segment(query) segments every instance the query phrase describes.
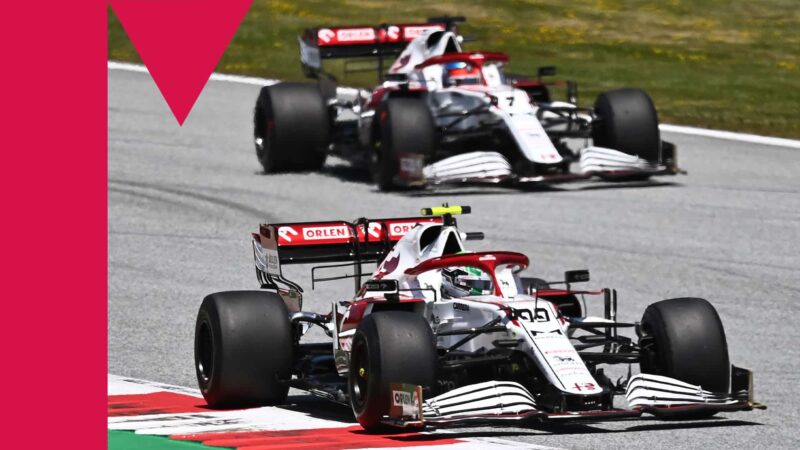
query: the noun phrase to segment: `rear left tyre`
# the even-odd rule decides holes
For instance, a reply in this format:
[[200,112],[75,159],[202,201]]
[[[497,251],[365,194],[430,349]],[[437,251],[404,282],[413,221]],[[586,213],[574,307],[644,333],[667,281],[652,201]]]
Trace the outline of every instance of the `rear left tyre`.
[[319,170],[324,164],[330,139],[330,120],[327,107],[319,88],[316,84],[284,82],[262,88],[256,103],[254,114],[254,139],[257,157],[266,173]]
[[230,291],[211,294],[204,299],[198,313],[195,331],[195,367],[200,390],[208,405],[217,408],[239,408],[248,406],[275,405],[285,402],[289,387],[279,380],[288,380],[291,374],[293,340],[287,307],[281,298],[274,293],[262,291]]

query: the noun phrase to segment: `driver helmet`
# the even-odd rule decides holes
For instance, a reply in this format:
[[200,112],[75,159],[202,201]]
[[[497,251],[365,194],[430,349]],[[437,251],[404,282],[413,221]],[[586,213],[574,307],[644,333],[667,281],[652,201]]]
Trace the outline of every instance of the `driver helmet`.
[[468,296],[485,295],[489,295],[493,293],[492,286],[492,280],[485,272],[480,269],[472,267],[449,267],[442,270],[442,289],[445,296],[451,298],[459,298]]
[[445,64],[443,80],[443,86],[449,86],[472,85],[477,85],[481,84],[481,76],[479,68],[468,63],[463,61],[459,62],[453,62]]

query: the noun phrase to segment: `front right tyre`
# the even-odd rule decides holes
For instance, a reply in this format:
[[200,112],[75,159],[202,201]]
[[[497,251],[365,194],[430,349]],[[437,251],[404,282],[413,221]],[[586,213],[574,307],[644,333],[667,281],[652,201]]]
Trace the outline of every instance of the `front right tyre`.
[[642,372],[674,378],[716,393],[728,393],[730,388],[731,368],[725,334],[722,323],[716,310],[708,301],[700,298],[675,298],[654,303],[647,307],[642,318],[640,327],[642,335],[640,339],[641,353],[640,367]]
[[657,114],[650,96],[640,89],[626,88],[609,91],[601,94],[597,97],[594,107],[598,119],[594,125],[592,135],[594,145],[617,150],[630,155],[634,155],[651,162],[659,162],[661,145]]

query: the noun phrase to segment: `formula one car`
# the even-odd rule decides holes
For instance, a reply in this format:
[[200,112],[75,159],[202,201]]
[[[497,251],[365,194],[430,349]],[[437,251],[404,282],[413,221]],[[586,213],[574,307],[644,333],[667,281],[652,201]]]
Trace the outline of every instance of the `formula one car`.
[[[610,180],[631,180],[678,173],[675,146],[660,139],[657,114],[649,95],[639,89],[617,89],[599,95],[592,109],[577,107],[577,83],[567,82],[567,101],[554,101],[544,77],[555,74],[555,67],[540,67],[535,80],[509,76],[503,71],[509,56],[493,52],[463,52],[455,24],[464,18],[431,18],[427,24],[308,29],[299,39],[302,63],[307,75],[317,78],[318,83],[280,83],[262,88],[254,110],[254,138],[257,156],[266,172],[320,169],[329,153],[368,167],[380,189],[467,182],[520,185],[538,183],[553,183],[595,178]],[[323,70],[321,60],[335,58],[375,58],[378,74],[382,78],[386,56],[398,56],[385,75],[385,80],[371,92],[337,88],[334,78]],[[573,148],[577,139],[581,147]]]
[[[200,307],[195,330],[195,362],[199,386],[208,404],[218,408],[285,403],[290,386],[336,402],[350,405],[358,422],[369,431],[390,427],[459,426],[486,424],[524,425],[533,421],[632,418],[646,413],[658,417],[701,418],[723,411],[748,410],[765,407],[753,401],[752,371],[730,365],[725,335],[718,313],[708,301],[698,298],[676,298],[656,302],[647,307],[640,323],[617,322],[617,294],[613,289],[587,290],[572,287],[590,279],[588,270],[566,271],[564,280],[553,282],[519,276],[529,263],[527,255],[505,251],[467,252],[465,242],[484,235],[460,231],[453,214],[470,212],[468,206],[425,209],[422,217],[370,220],[264,224],[252,235],[256,271],[262,290],[220,292],[207,296]],[[337,279],[354,278],[356,293],[350,300],[333,302],[329,314],[302,310],[303,289],[283,276],[282,265],[325,263],[311,269],[312,284]],[[300,342],[311,326],[320,327],[332,340],[321,343]],[[615,381],[606,374],[605,365],[627,365],[627,375]],[[604,317],[587,316],[587,301],[603,302]],[[636,339],[617,333],[624,328],[636,329]],[[329,271],[352,267],[353,273],[334,276]],[[363,265],[370,263],[378,265],[371,275],[364,274]],[[632,365],[638,366],[641,372],[631,376]]]

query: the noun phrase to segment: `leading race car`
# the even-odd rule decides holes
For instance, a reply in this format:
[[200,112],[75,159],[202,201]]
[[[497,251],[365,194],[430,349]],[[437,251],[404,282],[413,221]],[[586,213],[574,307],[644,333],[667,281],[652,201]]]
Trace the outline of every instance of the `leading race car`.
[[[218,408],[285,403],[290,386],[333,401],[350,405],[358,422],[369,431],[390,427],[459,426],[485,424],[524,424],[539,420],[612,419],[636,417],[646,413],[660,417],[701,418],[723,411],[748,410],[765,407],[753,401],[752,371],[730,365],[725,335],[718,313],[708,301],[692,297],[663,300],[647,306],[640,323],[617,322],[617,291],[576,289],[574,284],[590,280],[588,270],[569,271],[558,283],[519,276],[529,263],[527,255],[505,251],[468,252],[464,243],[484,235],[460,231],[453,214],[469,212],[468,206],[425,209],[422,217],[370,220],[264,224],[252,235],[256,270],[262,290],[220,292],[207,296],[200,307],[195,331],[195,362],[199,386],[208,404]],[[320,314],[302,309],[303,288],[283,276],[282,265],[325,263],[311,269],[313,283],[354,277],[356,294],[348,300],[332,302],[330,313]],[[331,339],[326,343],[304,343],[302,337],[312,325],[321,328]],[[604,304],[604,317],[588,317],[586,305],[591,300]],[[615,380],[605,372],[608,365],[627,367],[627,374]],[[328,271],[351,267],[354,273],[335,276]],[[638,338],[625,337],[617,330],[634,328]],[[370,276],[361,269],[367,263],[378,264]],[[638,366],[640,373],[631,376],[631,366]]]
[[[431,18],[427,24],[309,29],[299,39],[301,61],[307,74],[318,79],[318,83],[280,83],[262,88],[254,111],[254,137],[257,156],[266,172],[320,169],[329,153],[368,167],[379,189],[467,182],[514,184],[554,183],[598,177],[607,180],[645,179],[653,175],[678,174],[675,146],[660,139],[656,110],[649,96],[639,89],[619,89],[600,94],[592,108],[577,107],[577,83],[567,82],[567,101],[554,101],[544,77],[555,74],[555,67],[540,67],[534,80],[510,76],[503,71],[509,56],[499,52],[463,52],[455,24],[464,18]],[[337,89],[333,77],[323,70],[322,60],[334,58],[376,58],[378,75],[384,78],[384,58],[397,56],[385,75],[385,80],[370,92],[353,89]]]

